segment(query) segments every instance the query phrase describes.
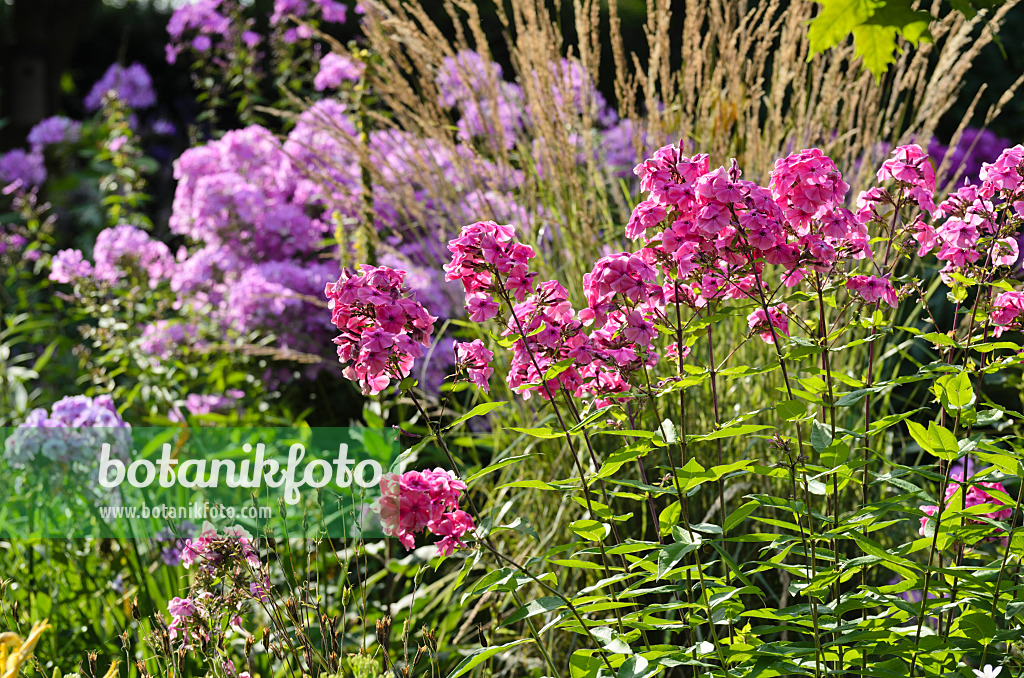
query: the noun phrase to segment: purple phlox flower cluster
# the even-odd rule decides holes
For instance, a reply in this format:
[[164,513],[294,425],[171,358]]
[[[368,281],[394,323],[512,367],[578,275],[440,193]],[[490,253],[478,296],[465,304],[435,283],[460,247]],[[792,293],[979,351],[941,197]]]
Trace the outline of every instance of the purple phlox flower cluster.
[[152,106],[156,103],[156,97],[151,76],[145,68],[139,63],[134,63],[126,67],[114,62],[94,85],[84,99],[84,104],[87,110],[94,111],[102,106],[103,97],[110,91],[115,92],[119,100],[131,109],[143,109]]
[[47,175],[43,155],[37,151],[29,152],[22,149],[14,149],[0,155],[0,186],[6,186],[18,182],[23,189],[29,189],[40,186],[46,181]]
[[400,380],[410,375],[415,359],[423,355],[423,348],[429,348],[435,319],[413,298],[404,282],[405,272],[385,267],[374,267],[363,265],[359,274],[345,270],[336,283],[328,283],[324,291],[332,311],[331,320],[341,333],[334,341],[340,361],[346,365],[344,372],[346,377],[359,383],[365,393],[376,394],[387,388],[392,379]]
[[[23,235],[19,233],[12,233],[7,231],[0,225],[0,257],[6,253],[11,252],[17,252],[28,243],[28,239]],[[26,252],[19,254],[26,259],[33,261],[38,258],[38,252]]]
[[310,313],[310,307],[320,295],[326,282],[337,276],[338,264],[325,261],[302,262],[298,261],[268,261],[249,266],[228,285],[223,317],[229,326],[242,333],[260,330],[276,333],[278,347],[301,350],[311,347],[310,337],[324,337],[332,328],[322,313]]
[[559,61],[549,62],[549,71],[550,83],[540,74],[535,71],[529,75],[540,92],[547,86],[550,90],[551,111],[560,119],[567,122],[585,115],[603,129],[617,122],[618,117],[614,110],[609,107],[604,97],[597,88],[592,77],[578,60],[564,58]]
[[335,210],[345,216],[357,214],[359,208],[360,180],[359,157],[355,143],[359,133],[347,112],[345,104],[332,99],[326,99],[315,103],[300,115],[283,146],[283,151],[297,170],[295,199],[302,202],[321,204],[326,215]]
[[219,50],[233,45],[239,34],[242,41],[250,50],[260,42],[260,36],[249,29],[254,24],[251,19],[240,23],[233,18],[239,8],[237,3],[220,0],[198,0],[179,6],[172,14],[167,27],[170,40],[165,47],[165,56],[168,63],[175,63],[179,55],[188,47],[200,53],[208,52],[214,48]]
[[33,152],[39,152],[48,146],[66,143],[75,143],[81,136],[81,123],[62,116],[53,116],[44,119],[35,125],[29,132],[27,138]]
[[966,128],[961,135],[955,147],[951,148],[942,144],[936,139],[932,139],[928,146],[928,154],[938,162],[949,164],[945,175],[940,183],[947,181],[962,169],[961,176],[962,183],[978,183],[980,171],[984,163],[994,162],[1003,150],[1011,145],[1010,140],[998,136],[989,129]]
[[281,22],[289,15],[293,15],[298,18],[304,18],[319,8],[323,20],[332,23],[345,23],[347,16],[347,5],[337,0],[275,0],[273,11],[270,20],[273,25]]
[[43,408],[34,409],[5,441],[4,454],[12,468],[25,468],[36,463],[52,462],[70,471],[88,472],[96,463],[103,443],[110,444],[111,456],[126,459],[131,449],[131,428],[119,415],[110,396],[104,395],[94,398],[83,396],[70,396],[57,401],[49,411]]
[[[244,397],[244,393],[237,389],[229,389],[222,395],[208,395],[191,393],[186,396],[184,404],[185,409],[191,416],[200,416],[215,413],[223,413],[235,406],[238,400]],[[176,422],[185,422],[185,417],[176,405],[168,415],[169,419]]]
[[197,330],[195,325],[180,321],[158,320],[144,325],[139,341],[139,348],[142,353],[157,359],[165,359],[176,353],[181,347],[191,345],[196,338]]
[[[257,331],[276,333],[280,347],[316,351],[329,335],[330,326],[321,314],[310,311],[325,284],[336,276],[337,266],[318,259],[322,241],[329,231],[328,221],[309,215],[308,205],[324,198],[319,185],[296,169],[330,138],[330,132],[315,132],[310,120],[332,105],[322,102],[316,110],[307,111],[284,146],[268,131],[258,126],[230,132],[220,140],[186,151],[175,164],[175,175],[179,179],[170,226],[203,246],[180,257],[170,286],[179,296],[178,307],[206,308],[215,321],[242,334]],[[358,199],[348,192],[346,199],[354,204]],[[348,185],[354,186],[359,169]]]
[[217,141],[187,150],[175,163],[174,177],[178,180],[170,223],[172,231],[207,244],[227,246],[235,252],[253,259],[281,259],[315,250],[327,227],[318,220],[309,218],[305,213],[305,205],[295,199],[296,175],[289,159],[274,136],[264,128],[252,126],[229,132]]
[[160,281],[170,279],[175,271],[175,262],[166,245],[150,237],[148,233],[132,226],[123,224],[100,232],[94,246],[94,264],[90,264],[78,250],[63,250],[57,253],[51,262],[50,279],[61,283],[71,283],[86,279],[107,284],[113,284],[130,275],[142,276],[151,288],[155,288]]
[[346,55],[330,52],[321,58],[318,72],[314,79],[315,90],[322,91],[339,87],[342,82],[358,82],[362,76],[366,65]]
[[382,494],[378,501],[377,507],[385,535],[396,536],[407,549],[415,547],[415,534],[427,532],[442,538],[437,544],[440,555],[447,557],[457,549],[467,548],[462,537],[476,529],[473,518],[459,507],[459,498],[467,486],[451,471],[437,468],[429,471],[411,471],[401,474],[385,474],[380,482]]
[[439,93],[439,103],[446,108],[458,110],[460,116],[457,125],[459,138],[466,141],[481,137],[507,149],[514,147],[517,139],[524,127],[524,103],[522,90],[518,85],[505,81],[500,65],[488,60],[475,51],[463,50],[453,56],[445,57],[435,76],[435,83]]

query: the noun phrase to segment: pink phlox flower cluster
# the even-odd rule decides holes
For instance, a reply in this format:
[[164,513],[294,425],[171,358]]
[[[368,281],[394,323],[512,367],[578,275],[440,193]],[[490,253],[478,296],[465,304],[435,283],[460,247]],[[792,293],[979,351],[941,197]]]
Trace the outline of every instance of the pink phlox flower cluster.
[[210,523],[206,521],[200,529],[199,534],[194,538],[186,539],[181,556],[181,563],[187,569],[195,568],[203,574],[212,575],[226,571],[256,572],[260,571],[262,564],[251,536],[241,526],[231,526],[220,532]]
[[429,348],[435,317],[429,314],[422,305],[408,295],[408,287],[404,284],[405,272],[385,267],[364,266],[359,274],[343,270],[338,282],[326,284],[325,292],[332,310],[332,321],[341,333],[334,341],[340,362],[347,363],[344,372],[346,377],[360,383],[365,394],[376,394],[387,388],[392,379],[402,380],[410,374],[414,361],[423,354],[422,348]]
[[703,300],[719,298],[748,298],[756,287],[764,264],[784,266],[783,280],[788,287],[798,284],[810,271],[828,274],[841,258],[862,258],[870,254],[867,231],[842,204],[849,188],[833,162],[817,149],[808,149],[779,160],[771,176],[770,189],[740,178],[742,173],[734,159],[728,168],[709,169],[707,154],[685,158],[678,146],[665,146],[634,169],[649,197],[635,208],[625,231],[630,239],[645,238],[654,255],[649,257],[680,278],[696,281]]
[[1003,151],[995,162],[983,164],[979,176],[982,181],[981,196],[990,199],[1001,191],[1012,193],[1018,192],[1024,184],[1024,146],[1018,145]]
[[377,507],[385,534],[398,537],[400,542],[408,549],[415,548],[415,534],[426,532],[442,537],[437,546],[442,556],[449,556],[457,549],[468,548],[463,541],[464,535],[476,529],[473,518],[459,507],[459,499],[466,486],[453,472],[438,468],[425,471],[411,471],[401,474],[386,474],[381,481],[382,494]]
[[169,601],[168,610],[172,618],[167,628],[171,641],[181,636],[180,643],[185,646],[204,645],[216,635],[226,619],[231,627],[241,627],[241,613],[247,601],[268,602],[270,583],[253,540],[245,530],[237,525],[218,531],[211,523],[205,522],[196,537],[185,540],[180,552],[180,564],[194,573],[190,595],[186,597],[176,597]]
[[[767,314],[763,308],[759,308],[747,316],[748,327],[752,333],[756,332],[765,343],[771,344],[775,343],[775,336],[789,336],[789,322],[788,317],[790,310],[787,304],[781,303],[774,306],[769,306]],[[774,327],[774,336],[772,329]]]
[[[843,206],[849,185],[843,181],[841,174],[832,160],[819,149],[813,148],[794,153],[776,161],[769,186],[776,202],[784,211],[786,219],[795,227],[806,232],[810,230],[814,221],[825,217],[838,207]],[[845,237],[844,233],[836,233],[834,237]]]
[[1005,150],[994,163],[985,163],[980,173],[982,181],[980,185],[968,184],[959,188],[943,201],[935,212],[935,217],[944,217],[945,221],[936,227],[919,222],[915,228],[914,236],[919,246],[918,255],[923,256],[934,251],[939,260],[946,263],[940,274],[947,285],[953,281],[952,274],[976,264],[1003,266],[1015,266],[1020,258],[1019,245],[1015,236],[1016,228],[1006,229],[1007,217],[1021,218],[1024,213],[1024,205],[1021,201],[1021,190],[1024,185],[1024,146],[1016,146]]
[[993,334],[997,337],[1010,328],[1020,328],[1024,311],[1024,291],[1006,291],[998,294],[992,301],[991,321],[995,326]]
[[660,204],[668,206],[676,206],[692,204],[694,197],[693,185],[699,177],[703,176],[709,170],[709,155],[699,154],[691,158],[683,156],[679,146],[667,145],[656,151],[652,157],[634,167],[634,172],[641,180],[640,189],[649,193],[651,199]]
[[580,312],[579,317],[586,324],[593,324],[597,330],[603,327],[610,312],[617,309],[639,306],[650,306],[663,307],[665,303],[663,286],[658,282],[658,271],[639,253],[627,253],[623,252],[603,257],[597,261],[592,271],[583,276],[584,291],[588,306]]
[[[506,380],[510,387],[520,392],[526,400],[533,392],[547,400],[562,387],[573,393],[582,383],[583,377],[578,368],[591,361],[587,348],[587,338],[568,298],[568,291],[556,281],[547,281],[539,286],[538,292],[513,306],[503,336],[517,338],[511,347],[512,355]],[[561,361],[571,361],[559,373],[545,382],[543,378],[551,368]]]
[[[965,510],[976,506],[985,505],[1004,506],[1004,508],[992,510],[979,516],[995,521],[1007,521],[1013,514],[1013,508],[1004,504],[1001,500],[994,497],[984,490],[994,490],[1006,494],[1006,489],[1000,482],[978,482],[968,483],[964,478],[963,470],[958,473],[954,473],[946,489],[945,496],[947,511],[950,501],[958,491],[963,491],[963,506]],[[938,513],[938,506],[932,505],[926,505],[919,507],[926,515],[920,518],[919,534],[925,535],[933,517]],[[982,520],[968,519],[967,524],[985,524]]]
[[890,280],[886,277],[862,275],[857,275],[849,278],[845,286],[850,292],[858,296],[867,303],[874,303],[882,301],[894,308],[898,305],[898,296]]
[[481,340],[477,339],[471,342],[456,342],[454,345],[456,353],[457,365],[466,372],[472,382],[486,392],[489,391],[489,379],[493,372],[490,362],[494,356],[493,352],[486,348]]
[[500,297],[507,294],[521,302],[533,290],[536,273],[528,271],[529,260],[535,257],[535,251],[527,245],[513,241],[514,229],[511,225],[500,225],[490,221],[472,223],[463,228],[459,236],[448,243],[448,248],[452,255],[451,261],[445,265],[445,281],[461,281],[466,293],[466,308],[472,321],[481,322],[497,317],[500,307]]
[[884,162],[876,174],[878,182],[896,181],[905,189],[908,197],[918,204],[920,208],[930,214],[937,210],[934,202],[935,182],[935,172],[928,155],[921,147],[915,144],[910,144],[894,148],[890,158]]

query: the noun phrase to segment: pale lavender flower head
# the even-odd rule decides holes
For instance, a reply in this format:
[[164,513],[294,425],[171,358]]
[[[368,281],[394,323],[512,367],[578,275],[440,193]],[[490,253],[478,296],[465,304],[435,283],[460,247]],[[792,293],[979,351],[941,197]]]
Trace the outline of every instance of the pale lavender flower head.
[[87,110],[91,111],[98,110],[102,105],[103,97],[110,91],[114,91],[119,99],[127,106],[134,109],[148,108],[156,103],[156,97],[151,76],[141,64],[135,62],[126,68],[116,63],[110,66],[100,80],[96,82],[84,100],[84,104]]
[[27,139],[32,148],[33,152],[38,152],[47,146],[65,143],[73,143],[79,139],[81,132],[81,123],[72,120],[63,116],[52,116],[37,123],[29,132]]

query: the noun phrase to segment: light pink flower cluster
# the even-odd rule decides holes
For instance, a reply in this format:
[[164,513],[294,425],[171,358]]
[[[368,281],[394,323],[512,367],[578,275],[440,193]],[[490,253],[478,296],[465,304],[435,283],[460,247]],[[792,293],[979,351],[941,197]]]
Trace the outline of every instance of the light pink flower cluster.
[[883,163],[876,175],[879,182],[896,181],[906,191],[906,195],[923,210],[930,214],[937,210],[934,203],[935,181],[934,169],[926,152],[915,143],[895,148],[890,157]]
[[467,548],[462,539],[466,533],[476,530],[473,518],[459,507],[459,499],[466,486],[453,472],[436,468],[428,471],[411,471],[401,474],[384,474],[380,483],[382,494],[378,503],[378,509],[385,534],[398,537],[400,542],[408,549],[414,548],[416,534],[426,531],[442,538],[436,545],[442,556],[450,556],[456,549]]
[[213,525],[208,522],[202,526],[198,537],[187,539],[181,557],[181,562],[187,570],[194,566],[203,572],[209,574],[225,567],[231,568],[243,562],[251,569],[258,570],[262,564],[250,535],[240,525],[227,528],[220,535]]
[[194,573],[190,594],[186,597],[176,597],[169,601],[168,610],[172,618],[166,627],[170,640],[178,640],[184,646],[203,645],[215,638],[225,619],[234,627],[242,626],[241,614],[247,601],[263,599],[253,593],[254,586],[265,592],[269,589],[269,581],[252,538],[242,527],[234,526],[219,531],[206,521],[196,537],[187,539],[181,553],[181,564]]
[[[947,505],[959,489],[963,491],[963,505],[965,510],[980,505],[987,505],[1006,506],[1003,502],[989,494],[985,489],[995,490],[1005,494],[1007,489],[999,482],[980,482],[968,484],[964,482],[959,482],[960,478],[954,477],[954,482],[950,482],[946,489],[945,498]],[[927,528],[938,511],[938,507],[933,505],[925,505],[920,508],[926,515],[920,519],[919,533],[924,537],[927,533]],[[1013,508],[1007,507],[980,514],[981,517],[997,521],[1007,521],[1013,514]],[[966,522],[973,524],[985,524],[981,521],[972,519]]]
[[1017,263],[1019,256],[1019,246],[1015,236],[1019,229],[1019,220],[1024,214],[1024,146],[1018,146],[1005,150],[994,163],[982,165],[980,185],[969,184],[961,187],[931,211],[935,217],[946,219],[936,227],[919,221],[914,227],[914,236],[918,244],[918,256],[924,256],[932,251],[945,265],[940,273],[944,281],[952,283],[952,274],[978,264],[988,266],[1011,266]]
[[454,343],[458,367],[466,372],[472,382],[486,392],[489,391],[489,379],[493,372],[490,362],[494,356],[493,352],[486,348],[480,339],[469,342],[458,342]]
[[532,290],[536,274],[528,270],[528,261],[536,256],[534,250],[527,245],[513,241],[514,229],[511,225],[499,225],[491,221],[473,223],[463,228],[459,237],[451,241],[448,246],[453,258],[445,267],[445,281],[462,281],[466,294],[466,308],[472,320],[480,322],[494,318],[498,314],[501,298],[506,294],[520,301]]
[[414,361],[423,354],[423,348],[429,348],[435,317],[429,314],[422,305],[412,298],[404,281],[406,272],[384,267],[373,267],[364,265],[360,274],[343,271],[338,281],[326,285],[325,292],[332,310],[332,321],[341,333],[334,341],[340,362],[348,363],[344,370],[344,376],[361,384],[364,393],[375,394],[387,388],[392,379],[402,380],[410,374]]
[[759,337],[766,343],[773,344],[775,340],[772,328],[774,328],[774,335],[780,335],[789,336],[789,325],[788,316],[790,309],[784,302],[777,305],[769,307],[767,315],[763,308],[759,308],[747,316],[748,326],[751,332],[757,332]]

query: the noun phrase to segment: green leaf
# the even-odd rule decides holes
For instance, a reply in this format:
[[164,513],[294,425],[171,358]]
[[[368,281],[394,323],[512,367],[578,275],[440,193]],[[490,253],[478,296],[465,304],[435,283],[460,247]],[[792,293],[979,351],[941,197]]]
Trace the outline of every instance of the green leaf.
[[646,678],[655,674],[658,670],[657,666],[651,667],[649,661],[642,656],[634,654],[621,664],[617,672],[617,678]]
[[762,425],[742,424],[744,425],[729,426],[714,432],[707,434],[692,436],[692,441],[704,441],[734,437],[748,434],[771,428],[770,426]]
[[959,410],[973,407],[976,399],[968,374],[964,370],[953,374],[946,374],[938,378],[933,386],[932,391],[946,410],[954,414]]
[[476,472],[467,478],[466,481],[468,483],[473,481],[492,472],[516,463],[534,455],[528,454],[524,454],[507,458],[490,465]]
[[593,650],[585,649],[574,652],[570,659],[569,667],[570,673],[570,678],[596,678],[603,666],[603,662],[599,656],[596,656]]
[[855,41],[855,53],[862,58],[863,65],[879,79],[881,74],[885,72],[890,64],[894,62],[897,49],[897,31],[891,27],[865,24],[855,27],[852,31]]
[[496,401],[494,402],[482,403],[473,408],[471,411],[460,417],[443,430],[449,430],[474,417],[484,415],[506,404],[506,401]]
[[457,678],[467,673],[496,654],[523,644],[534,642],[532,638],[522,638],[499,646],[484,647],[475,651],[458,665],[448,678]]
[[570,530],[584,539],[591,541],[603,541],[609,533],[610,529],[608,525],[599,521],[587,519],[575,521],[569,525]]
[[510,625],[527,618],[540,614],[553,611],[564,606],[564,602],[560,598],[552,596],[547,596],[530,602],[524,605],[514,612],[500,625],[505,626]]
[[724,528],[726,533],[745,520],[758,506],[758,502],[754,501],[748,501],[730,513],[725,521]]
[[555,439],[563,437],[566,435],[564,431],[555,431],[550,428],[533,428],[507,427],[507,429],[541,439]]
[[776,411],[783,420],[790,421],[802,417],[806,415],[806,406],[799,400],[784,400],[776,404]]
[[996,624],[990,615],[980,612],[973,612],[962,616],[958,620],[958,628],[965,636],[982,644],[986,645],[992,642],[997,631]]
[[808,37],[811,53],[816,54],[837,45],[850,34],[855,27],[861,24],[871,16],[871,6],[869,0],[828,0],[820,3],[822,8],[817,15],[809,24]]
[[673,527],[679,524],[681,517],[681,508],[679,500],[670,504],[663,509],[659,516],[659,531],[661,535],[666,535],[670,533]]
[[813,420],[810,440],[813,448],[820,453],[826,449],[832,442],[832,435],[829,428],[817,420]]

